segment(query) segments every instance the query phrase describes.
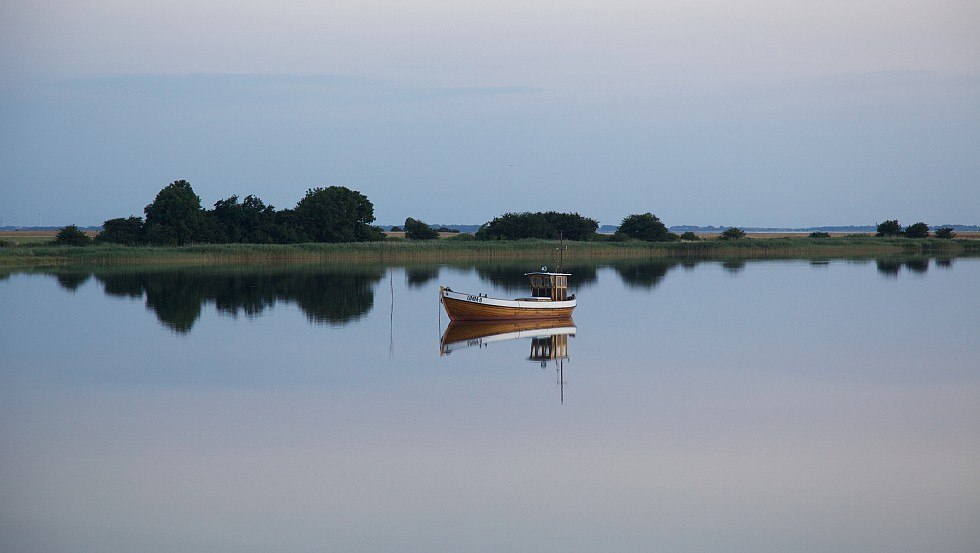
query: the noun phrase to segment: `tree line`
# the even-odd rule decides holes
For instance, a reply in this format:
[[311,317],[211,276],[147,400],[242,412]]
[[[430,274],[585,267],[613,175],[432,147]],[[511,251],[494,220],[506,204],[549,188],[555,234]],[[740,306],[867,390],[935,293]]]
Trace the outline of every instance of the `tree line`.
[[[144,217],[133,216],[106,220],[94,241],[130,245],[178,246],[195,243],[239,243],[280,244],[314,242],[355,242],[384,240],[387,236],[379,226],[374,225],[374,206],[366,196],[357,191],[338,186],[308,189],[295,207],[277,210],[251,194],[240,200],[237,195],[215,202],[212,209],[204,209],[188,181],[177,180],[164,187],[144,209]],[[482,225],[474,235],[458,234],[457,239],[498,240],[514,240],[530,238],[582,241],[602,240],[667,242],[681,240],[699,240],[699,236],[691,231],[678,235],[669,231],[665,224],[650,212],[625,216],[614,235],[598,235],[598,221],[578,214],[549,211],[503,214]],[[929,237],[929,226],[920,222],[903,229],[896,219],[878,225],[878,236]],[[444,229],[436,229],[419,220],[409,217],[404,222],[405,238],[412,240],[436,239]],[[60,230],[54,243],[69,245],[85,245],[92,240],[73,224]],[[730,227],[718,237],[723,240],[739,239],[746,235],[742,229]],[[934,234],[940,238],[952,238],[956,234],[945,226]]]
[[[917,222],[903,229],[897,219],[886,221],[877,225],[876,232],[876,237],[889,237],[926,238],[930,237],[930,230],[928,224],[924,222]],[[944,239],[950,239],[956,236],[956,234],[951,227],[942,227],[935,230],[934,237]]]

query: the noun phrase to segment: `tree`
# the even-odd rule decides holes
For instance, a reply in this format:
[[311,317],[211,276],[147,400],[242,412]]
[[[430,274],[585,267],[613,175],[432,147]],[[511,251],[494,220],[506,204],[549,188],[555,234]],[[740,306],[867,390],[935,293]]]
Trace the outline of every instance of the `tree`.
[[927,224],[923,222],[918,222],[914,224],[909,226],[905,231],[905,236],[909,238],[927,238],[929,235],[929,228]]
[[677,236],[670,232],[661,220],[651,213],[637,214],[630,215],[623,219],[619,227],[618,232],[628,235],[632,238],[647,241],[669,241],[678,240]]
[[144,233],[145,231],[143,219],[139,217],[132,216],[128,218],[118,218],[107,220],[103,223],[103,229],[96,237],[96,241],[122,244],[132,246],[144,243]]
[[80,246],[85,246],[91,243],[91,238],[88,236],[75,225],[69,225],[59,230],[55,238],[54,243],[57,245]]
[[740,239],[745,236],[745,232],[741,229],[737,227],[730,227],[724,231],[720,234],[719,239],[724,240],[731,240]]
[[349,242],[383,240],[384,235],[380,228],[369,226],[374,220],[373,205],[362,193],[344,187],[333,186],[326,188],[309,189],[304,197],[298,202],[294,211],[297,221],[305,234],[313,241],[322,242]]
[[814,231],[809,234],[809,237],[818,239],[823,238],[829,238],[830,234],[826,232]]
[[897,220],[888,220],[878,225],[876,235],[878,237],[895,237],[900,236],[903,234],[901,226]]
[[476,235],[479,240],[514,240],[527,238],[558,239],[560,233],[565,239],[583,241],[593,239],[599,224],[596,220],[584,217],[576,213],[560,213],[552,212],[542,212],[506,213],[481,226]]
[[406,220],[404,224],[406,238],[412,240],[424,240],[435,239],[439,237],[438,232],[423,222],[409,217]]
[[694,232],[692,231],[687,231],[680,235],[680,239],[686,241],[699,241],[701,237]]
[[271,243],[275,234],[275,209],[271,206],[266,206],[262,200],[252,195],[247,196],[240,204],[236,194],[225,200],[220,200],[214,204],[214,209],[204,213],[211,242],[253,243]]
[[956,234],[951,227],[941,227],[935,231],[935,237],[942,239],[950,239],[955,238]]
[[146,217],[146,237],[151,244],[168,245],[183,245],[200,239],[199,235],[204,221],[204,216],[199,198],[194,192],[189,182],[185,180],[177,180],[164,188],[158,193],[153,203],[146,206],[144,210]]

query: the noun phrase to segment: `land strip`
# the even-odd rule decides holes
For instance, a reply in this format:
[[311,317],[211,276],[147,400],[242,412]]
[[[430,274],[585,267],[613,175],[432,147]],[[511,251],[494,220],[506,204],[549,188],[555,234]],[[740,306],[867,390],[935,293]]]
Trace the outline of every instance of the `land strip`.
[[[455,261],[534,260],[539,263],[553,265],[557,262],[559,242],[546,240],[480,241],[447,239],[428,241],[391,240],[380,242],[346,243],[337,244],[315,243],[277,245],[249,244],[196,245],[177,247],[98,245],[75,247],[27,244],[0,248],[0,265],[7,267],[31,267],[81,265],[91,266],[114,265],[179,264],[185,265],[274,262],[325,262],[392,263],[411,262],[446,263]],[[591,242],[565,242],[564,259],[571,261],[626,259],[689,258],[708,259],[869,257],[895,255],[917,255],[962,256],[980,255],[980,239],[959,237],[952,240],[929,239],[877,238],[864,235],[850,235],[845,237],[813,238],[800,236],[760,237],[728,241],[709,239],[697,241],[664,243],[595,241]]]

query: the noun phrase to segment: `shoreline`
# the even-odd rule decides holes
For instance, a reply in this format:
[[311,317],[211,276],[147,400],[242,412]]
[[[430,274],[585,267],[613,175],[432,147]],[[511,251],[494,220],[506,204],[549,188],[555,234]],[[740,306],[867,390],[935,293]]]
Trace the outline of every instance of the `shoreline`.
[[[95,245],[81,247],[38,245],[0,247],[0,265],[7,268],[88,265],[199,265],[240,263],[339,262],[370,263],[482,261],[509,260],[547,260],[553,263],[559,241],[531,239],[514,241],[465,241],[449,240],[415,241],[390,240],[381,242],[280,244],[204,244],[174,247]],[[975,238],[935,239],[879,238],[863,235],[823,238],[811,238],[803,236],[757,236],[727,241],[709,239],[686,242],[565,242],[564,258],[569,261],[640,259],[827,258],[866,257],[900,255],[923,255],[953,257],[980,255],[980,240]]]

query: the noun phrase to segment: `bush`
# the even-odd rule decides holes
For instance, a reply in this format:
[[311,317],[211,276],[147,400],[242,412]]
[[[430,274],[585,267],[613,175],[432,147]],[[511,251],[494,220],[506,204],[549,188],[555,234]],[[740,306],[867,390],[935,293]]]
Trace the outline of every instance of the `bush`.
[[941,227],[935,231],[935,237],[942,239],[950,239],[955,238],[956,234],[951,227]]
[[809,234],[809,238],[819,239],[824,238],[830,238],[830,234],[826,232],[812,232]]
[[903,234],[901,226],[897,220],[888,220],[878,225],[876,235],[878,237],[895,237],[900,236]]
[[687,231],[680,235],[680,239],[686,241],[698,241],[702,238],[693,231]]
[[446,240],[459,241],[475,241],[476,237],[470,233],[465,233],[459,232],[453,236],[446,238]]
[[439,238],[438,232],[423,222],[409,217],[406,220],[404,225],[406,238],[412,240],[427,240]]
[[740,239],[745,236],[745,232],[741,229],[737,227],[730,227],[724,231],[720,234],[719,239],[724,240],[731,240]]
[[80,246],[85,246],[91,243],[91,238],[83,232],[75,225],[69,225],[59,230],[53,243],[57,245]]
[[143,218],[132,216],[128,218],[117,218],[104,221],[103,225],[103,229],[96,237],[96,241],[101,242],[117,243],[128,245],[135,245],[143,243],[144,239],[144,227]]
[[527,238],[558,239],[560,232],[565,239],[579,241],[593,240],[599,222],[575,213],[560,213],[551,211],[545,212],[506,213],[481,226],[476,235],[479,240],[515,240]]
[[929,228],[927,224],[923,222],[918,222],[914,224],[909,226],[905,231],[905,236],[909,238],[927,238],[929,235]]
[[391,226],[390,232],[404,232],[403,228],[399,226],[393,226],[392,228]]
[[677,239],[676,235],[670,232],[661,220],[650,212],[642,214],[635,214],[627,216],[621,223],[617,232],[625,234],[630,237],[635,239],[647,241],[672,241]]

